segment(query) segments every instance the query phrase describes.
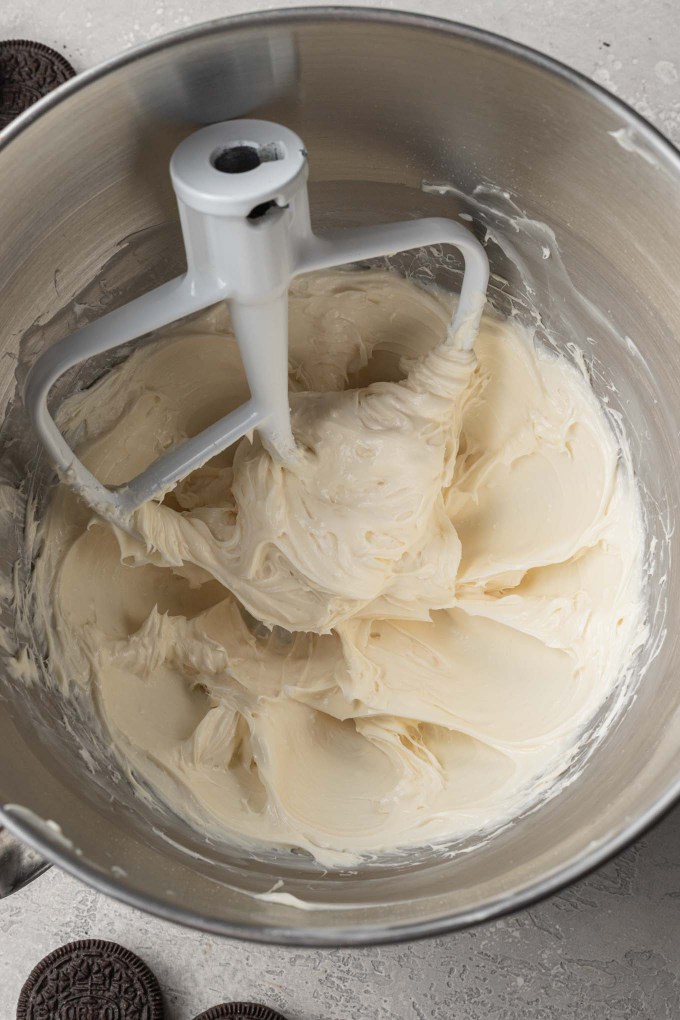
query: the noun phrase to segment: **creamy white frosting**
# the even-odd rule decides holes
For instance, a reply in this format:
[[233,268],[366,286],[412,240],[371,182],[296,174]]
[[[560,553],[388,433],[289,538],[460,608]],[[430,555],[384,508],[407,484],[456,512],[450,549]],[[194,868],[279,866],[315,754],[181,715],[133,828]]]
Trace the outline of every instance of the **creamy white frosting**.
[[[290,468],[275,464],[257,440],[246,439],[179,484],[163,503],[147,503],[135,516],[144,544],[94,518],[64,487],[57,490],[44,524],[44,551],[35,574],[36,603],[46,616],[52,670],[67,692],[74,683],[85,688],[123,758],[178,812],[196,825],[230,840],[306,848],[324,864],[351,862],[361,855],[446,839],[502,822],[527,804],[567,763],[581,731],[622,676],[643,636],[642,529],[638,497],[625,456],[584,376],[572,365],[539,347],[521,326],[486,315],[472,356],[445,345],[451,302],[390,273],[336,271],[313,274],[294,283],[290,301],[291,420],[301,456]],[[224,311],[220,308],[145,346],[61,409],[60,424],[76,442],[84,463],[107,485],[125,481],[182,438],[194,434],[247,398],[247,386]]]

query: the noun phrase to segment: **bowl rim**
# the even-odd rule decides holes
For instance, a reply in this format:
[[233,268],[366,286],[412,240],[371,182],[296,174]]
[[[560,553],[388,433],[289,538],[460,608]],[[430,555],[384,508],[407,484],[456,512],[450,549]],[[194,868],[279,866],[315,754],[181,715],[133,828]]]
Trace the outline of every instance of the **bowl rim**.
[[[258,943],[306,947],[354,947],[394,943],[442,935],[505,916],[532,905],[596,870],[666,816],[680,798],[680,768],[677,776],[641,815],[595,846],[585,850],[541,878],[459,913],[422,921],[342,926],[323,928],[312,925],[296,927],[236,923],[204,915],[126,886],[122,880],[103,873],[97,866],[76,856],[74,852],[47,839],[40,819],[14,815],[10,805],[0,805],[0,820],[10,832],[74,877],[117,900],[164,919],[209,933]],[[509,39],[496,33],[446,18],[400,10],[346,5],[310,6],[279,8],[213,19],[175,30],[133,47],[81,73],[43,97],[0,132],[0,153],[43,115],[78,92],[114,72],[182,43],[239,28],[280,27],[339,21],[354,21],[411,27],[454,36],[518,58],[581,91],[633,126],[656,157],[680,179],[680,151],[665,135],[628,104],[585,75],[527,45]]]

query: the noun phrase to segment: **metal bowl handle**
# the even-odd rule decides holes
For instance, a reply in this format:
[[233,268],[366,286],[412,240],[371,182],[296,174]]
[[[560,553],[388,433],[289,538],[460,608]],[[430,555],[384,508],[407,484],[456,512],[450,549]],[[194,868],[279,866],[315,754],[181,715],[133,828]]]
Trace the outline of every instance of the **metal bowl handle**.
[[0,899],[5,898],[25,886],[45,872],[51,865],[39,853],[20,841],[6,829],[0,826]]

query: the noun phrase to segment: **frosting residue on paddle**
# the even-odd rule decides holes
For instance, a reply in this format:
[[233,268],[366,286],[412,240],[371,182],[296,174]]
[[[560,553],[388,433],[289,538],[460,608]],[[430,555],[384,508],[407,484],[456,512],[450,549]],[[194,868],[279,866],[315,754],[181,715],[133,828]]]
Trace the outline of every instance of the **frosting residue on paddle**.
[[[644,536],[638,495],[627,457],[582,372],[537,344],[523,326],[486,314],[472,355],[445,345],[451,300],[390,273],[376,270],[318,272],[295,282],[290,295],[290,382],[292,421],[301,456],[288,468],[274,462],[257,440],[245,439],[135,514],[141,542],[99,520],[64,486],[57,488],[43,524],[44,551],[35,568],[34,593],[48,633],[51,671],[64,690],[85,690],[123,760],[174,810],[204,832],[247,845],[305,848],[325,865],[348,864],[368,855],[445,840],[502,823],[527,805],[546,781],[564,769],[584,728],[621,679],[645,636],[642,567]],[[88,468],[107,484],[124,483],[170,447],[242,404],[249,392],[224,308],[218,308],[152,341],[60,409],[59,422]]]

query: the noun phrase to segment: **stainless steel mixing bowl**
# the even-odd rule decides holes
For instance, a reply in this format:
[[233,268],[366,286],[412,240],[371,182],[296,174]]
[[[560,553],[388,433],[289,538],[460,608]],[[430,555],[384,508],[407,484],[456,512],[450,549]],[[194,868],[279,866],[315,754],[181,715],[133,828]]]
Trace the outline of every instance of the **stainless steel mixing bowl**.
[[[0,708],[0,802],[7,828],[72,874],[129,903],[178,921],[223,934],[294,944],[370,943],[446,931],[522,906],[579,875],[622,847],[671,804],[680,791],[680,656],[674,622],[680,606],[680,530],[673,525],[680,500],[680,291],[680,159],[671,145],[630,109],[585,79],[532,51],[474,29],[412,15],[352,9],[310,9],[243,16],[194,28],[145,46],[75,79],[29,111],[7,131],[0,149],[0,410],[4,413],[2,544],[5,639]],[[590,354],[594,385],[624,421],[644,494],[650,535],[658,540],[650,576],[653,657],[631,703],[596,744],[587,745],[554,798],[466,853],[417,853],[398,864],[378,861],[351,873],[323,876],[298,854],[249,856],[211,845],[158,808],[132,798],[120,770],[80,748],[88,735],[67,716],[57,694],[24,676],[45,667],[30,619],[12,609],[9,578],[23,586],[31,566],[11,514],[12,487],[28,477],[40,483],[46,472],[14,398],[27,365],[45,344],[180,270],[182,258],[167,165],[176,142],[199,125],[240,115],[281,121],[302,135],[311,153],[311,198],[316,224],[348,225],[427,215],[471,214],[480,236],[487,235],[499,305],[514,297],[521,312],[531,297],[525,282],[533,279],[542,325],[561,347],[573,340]],[[409,271],[453,278],[458,267],[435,252],[412,255]],[[253,898],[279,881],[312,910],[273,897]]]

